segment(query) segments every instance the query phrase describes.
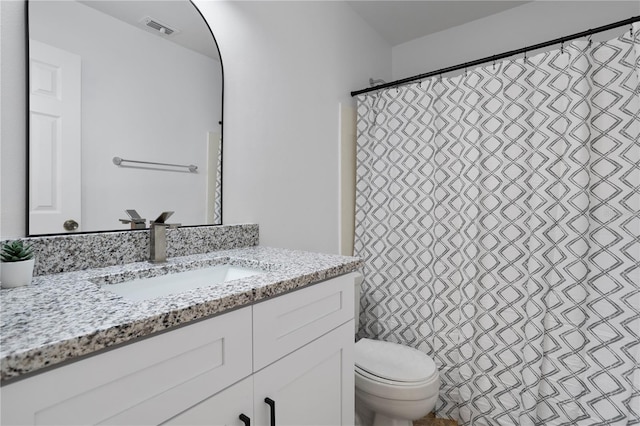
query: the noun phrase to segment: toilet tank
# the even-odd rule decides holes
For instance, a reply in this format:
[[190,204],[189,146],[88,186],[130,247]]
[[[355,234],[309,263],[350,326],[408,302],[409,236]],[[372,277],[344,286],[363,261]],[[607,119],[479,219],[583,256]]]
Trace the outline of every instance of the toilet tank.
[[358,334],[359,324],[360,303],[361,287],[362,283],[364,279],[363,275],[356,273],[354,277],[354,295],[355,293],[354,302],[354,314],[355,334]]

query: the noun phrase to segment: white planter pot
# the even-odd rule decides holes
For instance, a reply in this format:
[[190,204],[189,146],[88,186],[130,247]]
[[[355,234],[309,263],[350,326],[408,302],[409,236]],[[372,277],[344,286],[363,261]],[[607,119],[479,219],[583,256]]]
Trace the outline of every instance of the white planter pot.
[[14,262],[0,262],[0,280],[2,288],[10,288],[28,285],[32,282],[35,259],[31,259],[26,261]]

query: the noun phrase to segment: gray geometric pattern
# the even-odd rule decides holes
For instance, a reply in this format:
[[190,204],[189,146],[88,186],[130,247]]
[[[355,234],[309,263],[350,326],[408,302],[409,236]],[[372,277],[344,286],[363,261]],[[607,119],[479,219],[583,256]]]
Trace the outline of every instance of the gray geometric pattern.
[[454,78],[434,78],[410,85],[358,96],[356,227],[355,254],[366,261],[359,336],[408,344],[434,357],[442,380],[437,416],[454,418],[464,425],[640,425],[640,28],[637,24],[619,38],[601,43],[577,41],[557,50],[477,68]]
[[222,139],[218,146],[217,162],[216,167],[216,177],[215,182],[216,182],[214,202],[214,213],[213,224],[222,224]]

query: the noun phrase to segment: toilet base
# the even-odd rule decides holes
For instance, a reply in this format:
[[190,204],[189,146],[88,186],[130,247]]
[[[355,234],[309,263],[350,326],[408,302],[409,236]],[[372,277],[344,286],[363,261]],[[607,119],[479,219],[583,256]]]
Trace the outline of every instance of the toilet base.
[[[438,396],[437,394],[427,399],[419,401],[406,401],[390,400],[365,393],[356,390],[355,399],[355,409],[359,423],[358,426],[413,426],[413,420],[420,419],[432,411],[436,404]],[[377,407],[377,411],[372,408]]]
[[412,426],[413,422],[409,420],[403,419],[395,419],[391,418],[377,412],[374,417],[373,426]]
[[357,398],[355,398],[355,419],[354,426],[372,426],[374,419],[374,412],[371,410]]

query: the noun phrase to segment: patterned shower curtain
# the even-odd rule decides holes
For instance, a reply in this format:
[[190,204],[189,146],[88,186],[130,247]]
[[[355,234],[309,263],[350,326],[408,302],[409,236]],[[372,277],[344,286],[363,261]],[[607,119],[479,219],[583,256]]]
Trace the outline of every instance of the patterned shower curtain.
[[360,336],[408,344],[434,357],[442,380],[437,416],[457,419],[462,425],[640,425],[640,26],[636,25],[619,38],[604,42],[577,41],[552,51],[477,68],[455,78],[438,78],[358,96],[356,255],[365,260]]

